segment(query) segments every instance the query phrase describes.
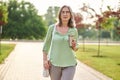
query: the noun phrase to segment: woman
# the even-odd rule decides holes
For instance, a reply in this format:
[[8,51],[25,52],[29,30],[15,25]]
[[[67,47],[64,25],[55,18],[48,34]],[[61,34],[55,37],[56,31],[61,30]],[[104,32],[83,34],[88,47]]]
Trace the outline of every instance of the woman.
[[[59,19],[58,23],[54,24],[50,26],[49,27],[44,44],[43,49],[43,64],[45,69],[49,69],[50,76],[51,80],[73,80],[74,75],[77,62],[76,59],[74,51],[78,50],[77,49],[77,42],[78,34],[77,30],[74,26],[74,22],[73,15],[72,11],[70,7],[66,5],[64,5],[60,10],[58,16],[58,21]],[[70,35],[73,36],[74,39],[72,39],[71,46],[69,44],[69,37]]]

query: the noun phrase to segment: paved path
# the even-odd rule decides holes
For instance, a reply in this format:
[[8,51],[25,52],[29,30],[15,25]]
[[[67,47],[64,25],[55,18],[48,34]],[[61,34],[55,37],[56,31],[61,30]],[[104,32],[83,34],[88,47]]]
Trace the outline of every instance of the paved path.
[[[0,65],[0,80],[51,80],[48,78],[44,78],[42,75],[43,66],[42,65],[42,49],[43,43],[39,42],[40,43],[36,42],[14,42],[17,44],[15,48],[11,53],[7,59],[6,59],[4,63]],[[98,72],[82,63],[78,61],[78,65],[77,66],[75,75],[74,80],[113,80],[104,75]]]

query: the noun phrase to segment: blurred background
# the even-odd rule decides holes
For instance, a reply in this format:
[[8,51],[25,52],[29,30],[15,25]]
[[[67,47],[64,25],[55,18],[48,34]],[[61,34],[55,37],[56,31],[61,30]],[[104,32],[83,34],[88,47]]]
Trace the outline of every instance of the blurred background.
[[79,36],[79,40],[82,41],[94,41],[113,42],[120,41],[120,0],[1,0],[0,3],[0,39],[3,40],[43,40],[45,37],[47,30],[49,26],[57,21],[57,15],[59,8],[63,5],[68,5],[72,8],[77,29],[78,29]]

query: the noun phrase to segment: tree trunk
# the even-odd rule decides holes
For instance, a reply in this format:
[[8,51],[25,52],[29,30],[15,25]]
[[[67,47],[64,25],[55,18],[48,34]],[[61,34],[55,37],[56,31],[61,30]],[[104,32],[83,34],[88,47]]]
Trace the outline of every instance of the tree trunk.
[[98,31],[98,51],[97,56],[100,56],[100,36],[101,28],[99,28]]
[[2,48],[1,44],[2,32],[2,26],[0,26],[0,56],[1,54],[1,46]]

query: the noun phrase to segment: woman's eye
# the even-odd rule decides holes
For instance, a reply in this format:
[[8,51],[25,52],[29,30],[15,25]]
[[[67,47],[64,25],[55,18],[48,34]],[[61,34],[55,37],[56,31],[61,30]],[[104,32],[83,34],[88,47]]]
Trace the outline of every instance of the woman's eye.
[[62,13],[70,13],[70,11],[62,11]]

